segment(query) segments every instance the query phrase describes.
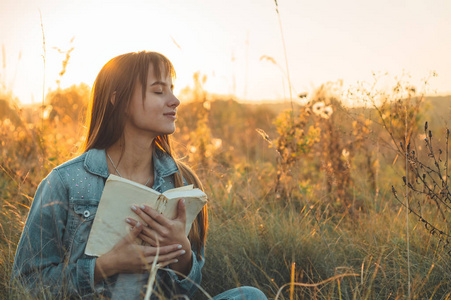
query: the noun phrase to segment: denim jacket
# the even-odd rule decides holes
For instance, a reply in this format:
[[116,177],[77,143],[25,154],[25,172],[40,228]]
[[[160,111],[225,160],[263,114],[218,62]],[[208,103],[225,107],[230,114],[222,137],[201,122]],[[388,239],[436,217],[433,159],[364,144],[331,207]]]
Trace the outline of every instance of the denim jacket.
[[[109,175],[108,167],[104,150],[93,149],[55,168],[40,184],[35,195],[17,250],[13,267],[12,280],[18,280],[34,295],[39,295],[41,291],[61,297],[90,298],[96,294],[114,298],[139,299],[142,288],[147,282],[148,274],[117,274],[94,285],[94,270],[96,257],[85,255],[84,251],[106,179]],[[201,272],[204,262],[202,249],[202,259],[196,259],[196,251],[192,250],[193,263],[187,278],[181,279],[171,270],[158,270],[156,284],[158,289],[168,295],[172,293],[183,294],[189,297],[193,295],[201,281]],[[174,187],[173,175],[179,170],[171,157],[161,150],[156,149],[153,155],[155,178],[153,189],[162,192]]]

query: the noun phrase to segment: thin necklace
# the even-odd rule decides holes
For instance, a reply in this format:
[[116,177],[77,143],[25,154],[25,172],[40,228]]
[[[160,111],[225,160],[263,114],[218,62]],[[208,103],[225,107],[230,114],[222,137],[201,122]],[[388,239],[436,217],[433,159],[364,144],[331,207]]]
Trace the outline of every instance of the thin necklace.
[[[109,160],[114,168],[117,174],[122,178],[123,178],[123,177],[118,170],[116,166],[108,153],[106,151],[107,157],[108,155]],[[146,183],[143,185],[147,186],[150,181],[152,177],[153,176],[150,176]]]

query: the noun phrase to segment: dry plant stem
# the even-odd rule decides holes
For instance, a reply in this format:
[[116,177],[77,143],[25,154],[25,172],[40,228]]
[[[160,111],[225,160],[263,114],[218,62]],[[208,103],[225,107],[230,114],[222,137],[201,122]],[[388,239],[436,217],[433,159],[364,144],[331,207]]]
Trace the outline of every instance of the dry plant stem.
[[[427,230],[431,231],[432,234],[437,234],[437,233],[444,236],[448,238],[451,238],[451,235],[448,234],[433,225],[426,220],[419,214],[415,211],[409,208],[408,207],[409,212],[414,214],[414,215],[418,217],[421,222],[425,223],[425,226]],[[401,201],[398,196],[396,191],[392,185],[392,191],[395,198],[401,204],[405,207],[407,208],[405,202]],[[431,229],[427,228],[430,227]]]
[[386,131],[390,136],[390,137],[394,143],[395,147],[396,147],[396,151],[401,153],[403,152],[401,148],[399,147],[397,141],[396,143],[396,139],[393,134],[383,117],[383,113],[382,112],[373,101],[373,107],[377,112],[382,122],[382,125]]
[[[448,220],[447,219],[441,205],[443,205],[445,209],[451,210],[451,206],[447,202],[447,201],[451,203],[451,194],[447,182],[448,159],[446,156],[445,164],[443,168],[445,173],[445,179],[442,175],[443,170],[441,169],[438,160],[434,153],[434,149],[432,145],[432,133],[427,131],[427,121],[425,124],[425,134],[426,138],[424,139],[428,152],[428,156],[433,159],[436,170],[421,162],[415,154],[416,153],[408,154],[409,163],[417,179],[419,179],[423,185],[423,192],[417,189],[408,182],[406,178],[403,178],[406,184],[410,189],[418,194],[422,194],[428,197],[434,201],[444,221]],[[448,154],[448,145],[449,131],[447,128],[446,147]],[[431,181],[433,186],[431,188],[426,179],[426,175]],[[420,173],[419,168],[426,170],[422,176]],[[440,181],[439,183],[433,175],[437,175]],[[436,190],[438,188],[438,193]]]
[[287,283],[280,287],[280,288],[278,291],[274,300],[277,300],[279,297],[284,288],[292,285],[296,286],[305,287],[317,287],[326,283],[336,280],[340,278],[351,276],[359,276],[359,274],[352,273],[350,274],[343,274],[334,276],[327,279],[318,283],[313,284],[301,283]]
[[157,272],[159,268],[159,266],[157,266],[157,262],[159,255],[160,248],[158,238],[157,241],[157,252],[154,260],[152,264],[151,268],[147,285],[146,293],[144,298],[145,300],[149,300],[152,294],[153,287],[156,277]]
[[[441,170],[438,162],[433,150],[432,143],[432,133],[427,134],[426,132],[426,136],[429,136],[429,141],[428,138],[425,139],[426,145],[429,151],[429,156],[434,159],[434,164],[438,170],[434,170],[428,167],[430,172],[428,172],[429,178],[433,181],[434,185],[434,189],[432,189],[428,186],[429,191],[433,192],[435,191],[435,187],[439,187],[440,185],[431,175],[431,173],[437,174],[441,182],[441,193],[445,188],[446,192],[446,200],[450,201],[450,193],[448,185],[446,184],[447,180],[447,175],[443,178],[441,174],[442,170]],[[435,197],[431,197],[436,203],[443,217],[446,221],[446,218],[436,198],[438,198],[447,208],[451,210],[451,207],[444,201],[439,198],[437,194],[434,194]],[[447,174],[448,164],[448,158],[446,158],[446,163],[444,167],[445,171],[445,174]],[[448,135],[446,141],[446,147],[448,150]],[[448,128],[446,132],[449,132]]]
[[284,52],[285,61],[286,65],[287,77],[289,87],[290,101],[292,114],[294,113],[294,109],[292,95],[292,89],[289,71],[288,59],[287,56],[286,45],[284,37],[280,15],[278,8],[278,4],[277,0],[275,0],[276,11],[277,13],[279,25],[281,33],[282,40]]
[[39,137],[40,143],[40,148],[44,159],[45,156],[44,139],[44,115],[43,117],[44,111],[45,92],[46,74],[46,48],[45,35],[42,18],[42,14],[40,10],[39,10],[41,26],[42,37],[43,41],[43,52],[42,56],[43,60],[43,84],[41,112],[41,136]]
[[[450,131],[447,127],[446,132],[446,155],[445,166],[448,166],[448,162],[449,148],[449,135]],[[448,168],[445,168],[445,187],[448,187],[447,180],[448,182]]]
[[[441,173],[440,175],[441,170],[437,171],[433,170],[428,166],[422,163],[414,156],[409,155],[409,162],[417,178],[419,178],[423,186],[426,190],[421,191],[416,189],[409,183],[403,178],[410,189],[415,192],[419,194],[423,194],[430,197],[436,204],[443,219],[446,221],[446,217],[440,204],[441,202],[447,209],[451,210],[451,206],[444,201],[447,200],[451,202],[451,195],[448,187],[446,183],[446,179],[442,178]],[[431,181],[432,181],[435,186],[431,188],[426,180],[426,177],[421,175],[418,169],[413,166],[419,165],[422,168],[427,169],[426,173]],[[435,188],[440,186],[442,185],[441,189],[439,193],[441,195],[446,192],[445,200],[441,199],[435,191]],[[435,180],[435,178],[430,174],[438,174],[442,182],[441,184]],[[435,157],[431,148],[431,155],[435,160]],[[426,141],[427,147],[430,144]],[[444,169],[447,170],[447,163]]]
[[275,282],[274,282],[270,276],[268,276],[268,275],[263,268],[253,261],[247,254],[246,250],[244,248],[243,251],[244,255],[249,261],[249,262],[262,272],[262,273],[266,278],[268,281],[269,282],[273,285],[275,289],[279,289],[279,288]]
[[290,290],[290,300],[293,300],[294,293],[295,275],[295,262],[293,262],[291,266],[291,270],[290,283],[291,283]]
[[[405,194],[407,210],[406,211],[406,234],[407,262],[408,284],[408,299],[410,299],[411,295],[411,285],[410,262],[410,249],[409,226],[409,212],[410,208],[409,201],[409,193],[408,186],[406,183],[406,194]],[[407,131],[408,121],[407,115],[408,117],[408,103],[407,101],[405,108],[405,145],[406,143],[405,150],[405,167],[406,181],[408,177],[408,133]]]
[[[39,137],[40,141],[41,150],[42,156],[42,168],[44,168],[45,167],[44,162],[45,155],[44,142],[44,119],[43,115],[44,111],[45,89],[45,84],[46,62],[46,51],[45,36],[43,24],[41,11],[39,11],[40,17],[41,27],[43,42],[43,56],[42,54],[43,60],[43,92],[42,96],[41,115],[41,136]],[[41,228],[40,232],[41,238],[40,240],[42,244],[43,236],[43,218],[40,218],[40,226]],[[41,197],[40,202],[40,210],[41,216],[43,215],[42,198],[42,192],[40,196]],[[41,251],[41,260],[43,259],[42,255],[44,254]]]
[[[413,211],[410,206],[410,193],[409,189],[415,192],[419,192],[411,185],[409,178],[409,167],[415,169],[409,153],[410,144],[415,125],[414,123],[414,119],[410,120],[409,117],[410,100],[412,97],[410,91],[405,101],[404,112],[404,142],[399,145],[393,131],[394,127],[388,125],[384,117],[382,110],[372,101],[374,107],[378,114],[384,128],[392,140],[399,154],[403,155],[405,159],[405,175],[403,178],[405,185],[405,190],[404,201],[401,202],[397,196],[394,187],[392,187],[395,198],[407,208],[406,213],[406,226],[407,274],[408,286],[407,295],[410,300],[411,294],[411,285],[410,244],[409,221],[409,214]],[[438,184],[430,173],[436,173],[442,182],[445,182],[442,177],[440,167],[432,149],[432,135],[429,131],[429,142],[426,137],[426,145],[430,152],[430,156],[434,158],[434,163],[437,170],[428,169],[431,171],[427,173],[434,183],[434,189]],[[444,215],[438,202],[434,197],[432,197],[443,217]],[[431,188],[427,184],[423,177],[422,181],[429,191],[428,196],[431,192]],[[418,100],[414,110],[418,113],[419,109],[419,105],[421,101]],[[421,217],[420,216],[420,221],[424,221],[426,225],[431,224]],[[416,178],[420,177],[417,170]],[[424,99],[424,94],[419,98],[420,99]],[[420,214],[414,212],[417,216],[421,215],[421,211]],[[427,122],[424,129],[427,130]],[[400,88],[399,82],[398,84],[397,88]],[[371,96],[370,92],[367,96]],[[401,94],[401,99],[403,98]]]

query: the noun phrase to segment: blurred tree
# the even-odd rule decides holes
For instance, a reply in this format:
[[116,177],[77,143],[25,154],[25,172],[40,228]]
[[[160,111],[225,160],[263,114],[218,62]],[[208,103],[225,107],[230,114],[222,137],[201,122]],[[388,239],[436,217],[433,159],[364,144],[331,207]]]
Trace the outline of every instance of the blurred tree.
[[2,121],[8,119],[14,126],[18,126],[22,123],[21,119],[19,115],[17,107],[11,107],[10,102],[11,102],[8,98],[0,96],[0,121]]
[[61,122],[64,124],[70,124],[77,128],[84,117],[87,105],[90,95],[90,87],[82,82],[81,84],[72,86],[65,89],[58,89],[49,93],[46,98],[46,110],[45,118],[52,122]]

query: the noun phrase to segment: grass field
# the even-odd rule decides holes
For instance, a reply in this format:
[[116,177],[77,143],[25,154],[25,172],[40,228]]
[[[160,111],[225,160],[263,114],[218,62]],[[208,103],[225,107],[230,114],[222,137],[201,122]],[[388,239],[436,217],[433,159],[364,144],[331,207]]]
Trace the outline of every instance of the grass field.
[[[421,164],[434,167],[434,158],[438,163],[441,174],[448,178],[446,133],[440,120],[447,120],[450,101],[442,112],[434,109],[432,102],[405,88],[400,93],[388,92],[382,102],[372,102],[365,108],[350,108],[342,105],[340,95],[334,94],[330,85],[324,85],[309,97],[309,105],[256,105],[241,104],[231,99],[213,98],[204,90],[191,91],[180,98],[189,99],[181,105],[174,142],[178,154],[197,171],[209,196],[210,231],[208,237],[202,286],[211,296],[238,285],[257,286],[271,298],[286,299],[451,299],[451,257],[444,243],[451,233],[450,226],[451,211],[447,185],[435,192],[439,198],[412,190],[419,183],[414,170]],[[22,299],[26,297],[21,290],[11,287],[9,280],[17,244],[37,185],[52,168],[74,156],[81,139],[82,119],[90,87],[81,85],[50,93],[43,108],[19,108],[10,97],[0,98],[0,141],[1,145],[0,184],[0,299]],[[402,203],[409,194],[412,213],[407,216],[406,208],[393,196],[392,185]],[[430,155],[425,139],[431,142],[436,159]],[[406,162],[405,152],[415,151],[417,160],[409,156]],[[419,213],[429,226],[424,225],[414,213]],[[430,121],[425,137],[424,121]],[[429,173],[432,181],[438,173]],[[435,233],[431,226],[442,231]],[[428,138],[429,129],[434,137]]]

